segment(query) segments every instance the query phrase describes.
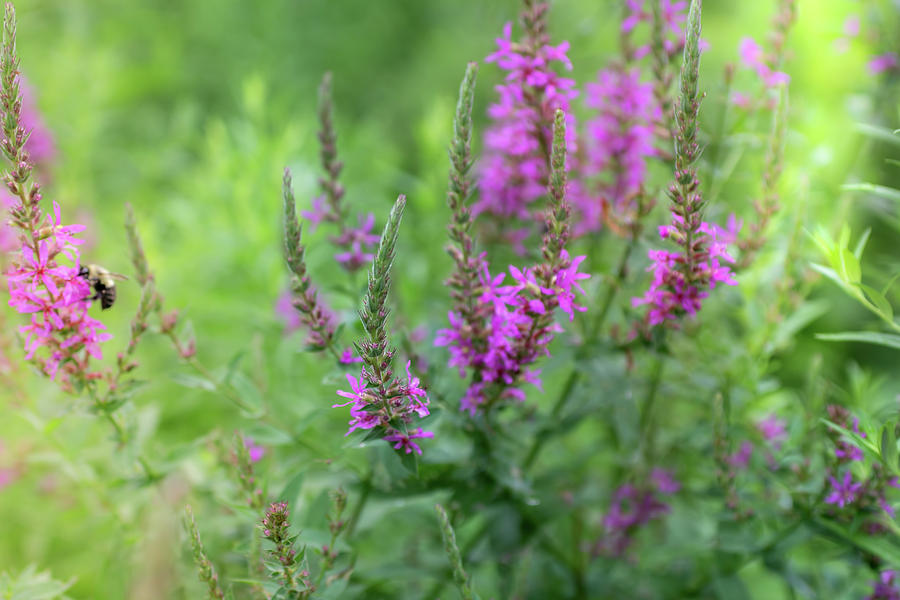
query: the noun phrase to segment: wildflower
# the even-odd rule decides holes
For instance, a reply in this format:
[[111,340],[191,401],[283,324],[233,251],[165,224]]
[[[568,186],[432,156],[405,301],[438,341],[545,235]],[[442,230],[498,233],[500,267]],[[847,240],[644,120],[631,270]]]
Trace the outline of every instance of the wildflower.
[[834,477],[829,475],[828,480],[831,486],[831,493],[825,498],[825,502],[831,504],[836,504],[842,508],[856,501],[859,493],[864,484],[853,481],[852,475],[849,471],[845,471],[843,478],[839,481]]
[[575,195],[574,207],[580,214],[573,232],[577,235],[601,228],[603,214],[611,210],[617,220],[628,222],[636,218],[637,200],[642,193],[647,171],[647,159],[659,154],[654,146],[655,136],[654,125],[661,117],[660,109],[655,99],[652,84],[640,82],[640,69],[611,68],[599,72],[596,82],[587,84],[585,105],[598,111],[597,116],[587,122],[586,160],[581,170],[586,174],[610,174],[608,178],[600,183],[598,192],[601,202],[591,200],[589,194]]
[[[473,214],[488,213],[505,218],[532,219],[530,204],[545,194],[550,168],[550,154],[554,113],[559,108],[569,115],[569,101],[577,96],[574,80],[560,76],[552,69],[557,64],[570,71],[572,66],[567,56],[568,41],[552,47],[545,32],[544,20],[547,7],[544,3],[529,5],[522,17],[525,30],[524,40],[512,42],[512,23],[504,25],[502,37],[496,40],[497,50],[485,59],[508,72],[503,83],[496,87],[500,99],[488,109],[488,113],[493,123],[484,136],[485,151],[480,174],[480,197],[473,207]],[[569,147],[575,147],[574,117],[568,116]]]
[[297,552],[294,546],[296,537],[290,534],[289,508],[287,502],[276,502],[269,506],[261,523],[264,538],[274,545],[274,549],[269,551],[269,555],[278,564],[272,568],[273,573],[277,575],[281,584],[287,593],[286,597],[295,598],[306,598],[312,591],[312,585],[309,579],[309,574],[303,567],[302,556],[298,562]]
[[412,440],[420,438],[434,438],[433,432],[424,432],[421,427],[414,432],[406,434],[398,432],[384,437],[384,441],[395,442],[394,449],[403,449],[406,455],[414,451],[422,456],[422,449]]
[[351,364],[363,362],[362,358],[354,355],[352,348],[348,348],[344,349],[339,358],[339,362],[342,364]]
[[278,297],[275,304],[275,313],[283,323],[285,328],[285,334],[289,334],[301,327],[302,321],[297,309],[294,308],[292,296],[289,290],[284,290]]
[[[654,24],[654,9],[658,9],[663,39],[663,48],[670,57],[680,51],[685,42],[684,25],[686,18],[687,2],[682,0],[626,0],[626,16],[621,25],[622,34],[631,34],[640,23]],[[639,59],[651,53],[651,46],[647,44],[636,49],[632,58]],[[658,3],[659,5],[648,10],[647,3]]]
[[399,196],[382,236],[370,272],[367,290],[360,316],[367,337],[357,343],[356,348],[364,364],[360,377],[346,376],[352,391],[341,390],[336,393],[349,401],[334,407],[351,405],[351,418],[346,436],[358,429],[368,430],[382,428],[386,442],[397,442],[395,449],[405,448],[407,453],[422,450],[410,439],[433,437],[430,432],[423,432],[420,427],[414,435],[406,434],[414,418],[423,418],[429,415],[429,399],[418,378],[411,373],[409,361],[406,366],[406,382],[394,376],[391,367],[395,351],[389,347],[386,324],[387,314],[386,302],[391,281],[390,272],[393,261],[402,213],[405,206],[405,196]]
[[888,52],[874,57],[867,63],[867,67],[871,75],[875,75],[896,69],[898,65],[898,55],[892,52]]
[[759,421],[756,425],[757,429],[766,441],[772,445],[776,449],[780,448],[782,442],[787,435],[785,421],[773,413],[767,417]]
[[771,68],[766,59],[763,49],[750,37],[744,37],[739,44],[739,53],[741,61],[746,67],[754,70],[759,78],[767,88],[772,88],[782,85],[787,85],[790,81],[790,76],[785,73],[777,71]]
[[729,456],[727,460],[728,464],[732,466],[735,469],[740,470],[744,469],[748,466],[751,456],[752,456],[753,446],[749,441],[743,441],[739,449]]
[[253,438],[249,437],[244,437],[243,442],[246,447],[250,461],[253,463],[259,462],[265,454],[266,450],[264,446],[259,445],[254,442]]
[[865,600],[900,600],[900,590],[897,586],[897,571],[893,570],[884,570],[879,574],[879,578],[873,582],[873,590],[871,594],[866,596]]
[[670,512],[670,507],[662,498],[677,492],[681,486],[666,470],[654,469],[648,484],[636,485],[627,483],[619,487],[613,494],[609,509],[603,519],[604,537],[598,544],[598,551],[621,558],[633,543],[634,536],[642,526]]
[[308,329],[307,343],[314,348],[321,349],[329,347],[333,342],[335,331],[335,316],[319,297],[309,277],[305,260],[305,248],[301,243],[301,227],[297,219],[295,203],[291,182],[291,172],[285,168],[283,184],[284,234],[284,248],[286,261],[293,274],[291,285],[293,296],[292,304],[297,309],[299,322]]
[[564,247],[569,235],[568,223],[569,211],[565,196],[565,120],[560,110],[555,119],[552,169],[549,188],[552,204],[546,214],[544,242],[542,246],[544,261],[535,266],[522,269],[512,265],[508,267],[511,283],[503,286],[506,274],[491,275],[486,261],[480,256],[469,264],[477,270],[479,294],[459,299],[478,303],[470,308],[464,304],[449,314],[450,328],[439,330],[434,344],[449,347],[451,355],[449,365],[459,368],[461,376],[471,369],[473,379],[461,401],[461,409],[474,414],[480,406],[504,399],[524,400],[525,394],[518,386],[527,382],[540,387],[539,371],[531,367],[540,357],[548,355],[548,345],[561,329],[553,320],[557,308],[574,318],[574,312],[584,310],[575,303],[575,290],[583,292],[578,282],[590,276],[577,271],[585,257],[571,259]]
[[311,224],[310,231],[311,233],[315,231],[319,224],[330,219],[331,215],[330,207],[325,202],[325,197],[321,195],[312,199],[312,206],[310,210],[301,211],[301,216]]
[[694,316],[699,311],[702,301],[717,284],[737,285],[728,265],[736,262],[727,249],[728,242],[736,232],[727,231],[701,220],[701,209],[703,205],[695,164],[701,150],[696,140],[700,97],[698,87],[700,52],[700,3],[694,0],[691,4],[681,77],[680,105],[676,114],[678,126],[675,141],[675,180],[669,188],[669,194],[673,204],[672,224],[660,227],[659,233],[662,238],[671,240],[679,246],[679,251],[651,250],[647,253],[652,263],[647,270],[653,272],[653,278],[648,290],[643,296],[632,299],[632,306],[648,305],[646,324],[651,327],[684,315]]
[[185,517],[185,526],[188,530],[196,566],[197,566],[199,579],[203,582],[207,584],[207,598],[221,600],[225,598],[224,592],[222,591],[218,581],[218,575],[213,564],[209,559],[203,546],[198,527],[197,527],[191,507],[187,505]]

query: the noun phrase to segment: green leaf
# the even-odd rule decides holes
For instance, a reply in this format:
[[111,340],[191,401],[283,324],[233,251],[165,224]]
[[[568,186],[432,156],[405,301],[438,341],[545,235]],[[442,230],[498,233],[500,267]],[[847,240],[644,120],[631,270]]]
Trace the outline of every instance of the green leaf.
[[895,424],[892,420],[882,426],[880,446],[882,462],[890,473],[896,472],[898,468],[898,460],[897,441],[895,435]]
[[216,383],[204,377],[181,373],[177,373],[172,376],[173,381],[180,385],[190,388],[201,389],[212,392],[216,391]]
[[853,252],[857,260],[862,260],[862,255],[869,238],[871,234],[871,228],[867,228],[858,240]]
[[900,130],[891,130],[875,125],[864,123],[857,123],[855,126],[856,131],[867,137],[895,145],[900,145],[900,139],[896,135]]
[[900,335],[872,332],[859,331],[857,332],[845,332],[830,334],[817,334],[815,338],[827,341],[849,341],[870,343],[893,348],[900,349]]
[[846,248],[842,247],[840,251],[841,271],[842,278],[851,283],[859,283],[861,280],[861,271],[859,262],[854,254]]
[[846,191],[858,191],[868,193],[888,200],[900,202],[900,190],[875,184],[867,183],[860,183],[856,184],[847,184],[842,186],[842,189]]
[[869,299],[875,306],[880,316],[887,321],[892,322],[893,320],[893,310],[891,305],[881,292],[861,283],[860,287]]

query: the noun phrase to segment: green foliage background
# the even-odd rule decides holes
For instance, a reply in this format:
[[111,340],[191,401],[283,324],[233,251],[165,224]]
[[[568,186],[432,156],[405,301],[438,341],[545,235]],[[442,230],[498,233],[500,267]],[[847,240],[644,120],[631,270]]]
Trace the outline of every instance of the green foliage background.
[[[0,392],[0,434],[8,452],[24,458],[24,477],[0,492],[0,570],[19,571],[33,563],[75,583],[69,592],[75,598],[199,597],[187,550],[173,558],[171,548],[185,548],[178,520],[183,503],[192,502],[207,544],[225,572],[237,559],[227,513],[227,475],[217,459],[217,443],[238,426],[271,449],[264,461],[272,484],[298,496],[298,523],[322,523],[329,488],[352,487],[366,467],[366,454],[344,444],[345,412],[330,409],[340,374],[323,374],[317,357],[301,352],[302,336],[285,337],[272,307],[287,281],[280,248],[280,174],[285,164],[293,168],[298,202],[305,207],[316,192],[315,89],[324,71],[334,71],[338,140],[349,201],[355,210],[375,212],[380,227],[398,192],[409,196],[395,272],[397,319],[405,328],[442,326],[448,303],[443,280],[451,265],[444,251],[446,153],[458,83],[466,62],[486,57],[506,20],[515,20],[519,3],[428,0],[276,0],[255,3],[221,0],[121,2],[110,0],[28,0],[19,3],[19,52],[42,111],[57,140],[60,154],[45,196],[60,201],[66,220],[85,219],[97,241],[85,258],[127,275],[130,269],[123,223],[125,202],[134,204],[147,253],[168,308],[180,308],[197,336],[200,359],[210,366],[239,362],[236,386],[270,409],[271,423],[249,423],[228,401],[196,385],[163,338],[149,335],[137,353],[147,385],[135,398],[133,418],[156,464],[185,461],[178,479],[140,496],[126,478],[130,459],[115,452],[106,427],[87,412],[87,405],[22,372],[16,375],[30,391],[26,399]],[[777,244],[798,228],[874,227],[866,261],[887,279],[896,267],[897,221],[883,218],[886,208],[864,194],[841,191],[848,180],[900,185],[882,159],[897,148],[859,133],[857,122],[897,127],[895,81],[869,75],[863,64],[897,35],[896,10],[887,1],[799,0],[798,23],[790,35],[791,115]],[[785,407],[815,372],[829,394],[850,398],[874,414],[900,391],[895,351],[859,344],[830,344],[815,340],[814,333],[864,328],[871,317],[829,283],[814,287],[815,305],[765,368],[739,358],[721,364],[737,381],[763,375],[776,389],[763,406]],[[426,568],[441,569],[440,533],[428,508],[436,498],[411,494],[408,499],[376,501],[363,520],[358,572],[378,573],[370,597],[389,597],[394,585],[409,585],[414,598],[422,570],[409,568],[403,560],[421,549],[400,544],[407,533],[428,531]],[[711,45],[702,62],[704,132],[714,137],[723,101],[722,68],[735,60],[740,37],[766,35],[774,3],[707,0],[704,5],[704,37]],[[557,0],[551,8],[552,39],[569,39],[578,83],[589,81],[616,53],[619,20],[612,2]],[[731,211],[746,215],[760,187],[759,167],[769,122],[736,124],[737,136],[711,142],[736,161],[730,174],[723,173],[709,211],[721,222]],[[710,314],[729,314],[752,334],[733,343],[753,346],[753,323],[762,319],[749,300],[772,284],[773,272],[761,269],[711,301]],[[103,318],[117,338],[106,346],[108,362],[124,342],[140,289],[124,282],[116,307]],[[882,36],[856,41],[845,55],[832,47],[851,11],[879,21]],[[758,562],[739,573],[754,598],[788,597]],[[476,96],[476,137],[482,131],[499,70],[483,63]],[[330,248],[311,246],[311,274],[326,288],[345,283],[332,265]],[[743,352],[710,337],[694,358],[715,374],[719,357]],[[532,392],[528,401],[544,409],[559,390],[561,375],[548,375],[545,395]],[[608,273],[619,254],[609,240],[588,270]],[[569,435],[582,445],[600,434],[604,417],[588,421]],[[331,297],[352,327],[355,299],[337,293]],[[800,233],[799,268],[818,258],[811,242]],[[602,365],[610,377],[600,391],[615,387],[622,365]],[[753,86],[753,76],[739,69],[733,87]],[[588,296],[596,303],[603,280],[595,275]],[[312,542],[326,534],[306,524],[303,537]],[[692,412],[668,415],[689,430]],[[393,556],[378,556],[383,539],[393,540]],[[572,358],[561,348],[548,373]],[[436,456],[454,455],[449,441],[436,447]],[[445,361],[443,353],[427,349],[434,366]],[[475,573],[488,591],[493,573]],[[565,461],[565,444],[554,455]]]

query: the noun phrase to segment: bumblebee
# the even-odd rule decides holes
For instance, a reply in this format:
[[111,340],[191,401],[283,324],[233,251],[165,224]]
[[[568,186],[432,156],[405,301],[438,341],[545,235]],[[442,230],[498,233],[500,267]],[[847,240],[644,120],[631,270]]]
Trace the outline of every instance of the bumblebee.
[[116,293],[115,280],[125,280],[128,278],[123,275],[113,273],[98,265],[90,264],[89,265],[81,266],[78,274],[88,282],[95,292],[95,294],[87,299],[93,301],[99,299],[103,311],[109,308],[114,304],[116,297]]

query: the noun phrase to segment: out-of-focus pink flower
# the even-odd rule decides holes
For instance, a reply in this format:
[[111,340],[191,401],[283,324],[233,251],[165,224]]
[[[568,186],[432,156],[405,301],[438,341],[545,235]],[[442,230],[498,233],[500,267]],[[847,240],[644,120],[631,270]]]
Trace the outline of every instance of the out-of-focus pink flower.
[[251,462],[255,463],[262,459],[266,452],[266,450],[263,446],[256,444],[251,437],[244,437],[244,443],[246,448]]
[[761,47],[750,37],[744,37],[739,44],[739,55],[742,63],[747,67],[755,71],[757,75],[766,87],[771,88],[781,85],[787,85],[790,81],[790,76],[783,72],[773,70],[769,65],[766,60],[765,54]]
[[876,75],[888,71],[896,69],[898,65],[898,55],[892,52],[888,52],[874,57],[867,63],[867,68],[871,74]]
[[302,323],[299,312],[293,305],[292,296],[289,290],[285,290],[278,296],[275,306],[275,313],[283,322],[285,326],[285,333],[288,334],[300,328]]
[[652,84],[640,81],[640,70],[636,68],[629,70],[615,68],[600,71],[596,82],[586,84],[585,104],[598,113],[588,122],[586,133],[586,159],[581,171],[586,176],[600,176],[599,188],[596,194],[586,190],[573,196],[573,205],[578,214],[573,228],[576,235],[599,230],[602,224],[605,207],[610,206],[618,220],[628,221],[634,218],[636,198],[642,192],[647,170],[647,159],[658,154],[654,145],[655,139],[654,124],[662,116],[654,97]]
[[850,15],[845,21],[842,30],[845,37],[852,38],[858,36],[860,32],[860,19],[858,15]]
[[546,193],[546,180],[549,171],[547,151],[551,146],[553,115],[558,108],[567,114],[566,143],[571,153],[575,148],[575,123],[570,111],[569,101],[577,96],[574,80],[562,77],[553,70],[555,63],[570,71],[572,66],[567,56],[568,41],[556,46],[543,44],[526,51],[521,44],[512,42],[512,24],[506,23],[502,37],[496,40],[497,50],[485,59],[508,72],[503,83],[495,88],[500,98],[487,109],[492,122],[484,137],[485,152],[481,165],[479,198],[473,206],[473,214],[488,213],[505,218],[513,217],[526,220],[531,218],[530,204]]
[[783,441],[787,436],[785,420],[780,419],[776,414],[772,414],[757,423],[757,429],[766,441],[772,445],[776,449],[780,448]]

